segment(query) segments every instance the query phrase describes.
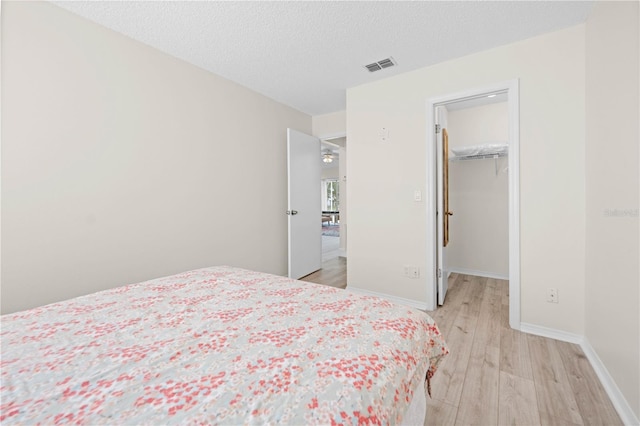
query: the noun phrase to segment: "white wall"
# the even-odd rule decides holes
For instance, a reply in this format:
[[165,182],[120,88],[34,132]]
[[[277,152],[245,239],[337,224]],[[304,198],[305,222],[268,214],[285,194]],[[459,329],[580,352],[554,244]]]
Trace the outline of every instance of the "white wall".
[[[455,213],[449,219],[449,241],[446,258],[446,270],[453,271],[475,272],[484,276],[498,276],[508,279],[509,266],[508,205],[509,200],[508,183],[507,158],[460,161],[449,161],[449,210]],[[449,111],[447,129],[449,137],[449,148],[453,149],[461,147],[501,142],[508,143],[508,106],[506,101],[467,109]],[[496,161],[499,169],[496,175]]]
[[76,16],[46,2],[2,2],[2,313],[7,313],[111,287],[215,264],[229,264],[283,275],[287,272],[286,224],[286,127],[312,133],[311,117],[269,99],[261,95]]
[[587,105],[586,162],[586,336],[627,400],[637,419],[640,419],[640,267],[639,235],[640,229],[638,216],[640,183],[639,160],[639,49],[639,8],[637,2],[604,2],[596,4],[586,25],[586,83]]
[[325,114],[312,117],[312,123],[313,135],[320,138],[326,138],[338,136],[344,136],[346,132],[346,111],[338,111],[331,113]]
[[[426,170],[426,99],[486,86],[516,78],[520,79],[521,321],[580,334],[584,333],[584,216],[585,52],[584,24],[353,88],[347,91],[349,196],[349,286],[426,303],[426,275],[434,271],[425,271],[427,239],[425,203],[413,202],[413,191],[420,188],[425,194]],[[418,280],[402,277],[403,265],[418,265],[423,275]],[[560,304],[546,303],[545,293],[548,287],[558,288]],[[390,128],[390,142],[381,142],[378,136],[380,127]],[[377,174],[379,164],[385,164],[389,174]]]
[[339,179],[339,168],[337,164],[335,166],[328,168],[324,168],[324,166],[321,170],[321,179]]

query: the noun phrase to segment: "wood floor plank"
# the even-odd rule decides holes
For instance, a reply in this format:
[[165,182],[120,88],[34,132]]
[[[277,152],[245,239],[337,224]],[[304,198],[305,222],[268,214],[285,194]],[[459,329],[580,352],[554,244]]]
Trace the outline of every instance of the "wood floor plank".
[[[461,296],[460,293],[464,290],[465,286],[457,284],[457,280],[464,281],[464,276],[454,273],[452,273],[448,279],[448,289],[444,305],[440,306],[434,311],[426,311],[437,323],[441,323],[445,326],[452,326],[460,304],[455,301],[459,301]],[[440,332],[444,332],[442,328]]]
[[462,303],[470,299],[469,293],[474,290],[473,286],[463,285],[470,281],[462,275],[455,276],[455,278],[453,273],[449,280],[449,285],[451,289],[448,293],[447,300],[443,306],[438,307],[436,311],[426,311],[437,323],[441,333],[449,333],[455,322],[460,310]]
[[593,425],[621,425],[623,424],[614,407],[603,388],[588,360],[579,346],[574,344],[563,342],[557,342],[556,345],[560,354],[582,418],[586,424]]
[[555,424],[559,423],[580,425],[584,424],[565,370],[554,340],[532,335],[527,335],[531,357],[533,375],[536,388],[536,395],[542,424]]
[[439,400],[427,398],[427,415],[423,426],[453,426],[455,423],[458,407]]
[[461,282],[464,287],[460,300],[458,311],[452,326],[447,333],[445,338],[451,352],[443,361],[437,375],[434,376],[432,389],[433,397],[452,405],[458,406],[461,395],[468,364],[480,307],[480,299],[483,292],[483,283],[477,278]]
[[485,346],[484,351],[476,350],[470,359],[456,418],[456,425],[494,425],[498,424],[499,358],[499,347]]
[[499,280],[501,291],[502,302],[501,317],[501,326],[504,328],[511,329],[510,323],[509,312],[509,302],[508,285],[508,281]]
[[478,280],[483,289],[480,300],[475,303],[480,303],[480,308],[469,362],[456,418],[456,423],[464,425],[471,424],[497,424],[498,418],[499,376],[500,342],[500,314],[502,306],[502,298],[496,281],[491,279]]
[[585,424],[579,412],[574,396],[563,383],[546,380],[535,380],[536,394],[541,423],[544,425],[553,425],[557,424],[570,425],[583,425]]
[[474,337],[474,346],[482,347],[490,345],[499,348],[500,344],[501,322],[502,298],[500,290],[495,279],[487,279],[484,285],[484,290],[482,296],[480,310],[478,317],[478,322],[476,328],[476,333]]
[[346,288],[347,284],[346,278],[347,276],[346,272],[347,262],[346,258],[337,257],[322,263],[322,269],[315,272],[302,278],[301,281],[304,281],[327,285],[339,288]]
[[536,392],[534,383],[532,379],[526,379],[501,371],[500,376],[499,403],[499,414],[498,425],[541,425],[540,418],[537,406]]
[[502,280],[497,280],[502,296],[501,325],[501,331],[500,344],[501,346],[500,371],[526,379],[533,379],[529,350],[528,341],[525,334],[510,327],[509,320],[508,289],[508,281]]
[[534,375],[534,378],[538,378],[561,383],[568,383],[568,380],[561,357],[556,345],[556,341],[539,336],[533,335],[527,335]]
[[526,379],[533,380],[533,376],[528,342],[525,334],[510,328],[501,328],[500,351],[500,371]]

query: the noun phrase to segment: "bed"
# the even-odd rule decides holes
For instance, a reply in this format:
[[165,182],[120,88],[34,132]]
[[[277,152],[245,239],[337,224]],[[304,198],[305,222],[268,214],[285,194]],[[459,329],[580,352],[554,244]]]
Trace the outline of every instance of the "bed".
[[1,402],[0,421],[6,424],[400,424],[418,404],[425,408],[424,391],[448,349],[434,322],[426,313],[375,297],[359,295],[349,291],[231,267],[211,267],[113,289],[53,304],[2,316]]

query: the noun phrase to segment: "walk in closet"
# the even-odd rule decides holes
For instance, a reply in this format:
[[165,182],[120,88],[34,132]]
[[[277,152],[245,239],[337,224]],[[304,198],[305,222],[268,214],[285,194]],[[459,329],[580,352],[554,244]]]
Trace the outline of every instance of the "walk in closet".
[[509,256],[508,175],[508,102],[499,102],[485,105],[470,107],[447,105],[447,122],[449,157],[449,211],[453,213],[449,220],[449,242],[447,248],[446,271],[472,275],[508,279]]

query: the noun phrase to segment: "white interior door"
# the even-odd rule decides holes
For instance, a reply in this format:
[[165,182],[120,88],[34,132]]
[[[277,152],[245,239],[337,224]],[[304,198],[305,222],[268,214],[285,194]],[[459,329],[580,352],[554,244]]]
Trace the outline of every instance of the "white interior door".
[[321,215],[321,151],[319,139],[292,129],[287,129],[288,198],[287,214],[288,218],[288,277],[298,279],[320,269],[322,262]]
[[437,177],[437,286],[437,293],[438,305],[443,305],[447,290],[448,284],[448,275],[446,265],[446,245],[448,241],[448,217],[449,213],[446,205],[448,198],[448,147],[445,139],[447,122],[447,110],[445,106],[436,107],[436,114],[435,121],[437,130],[436,137]]

